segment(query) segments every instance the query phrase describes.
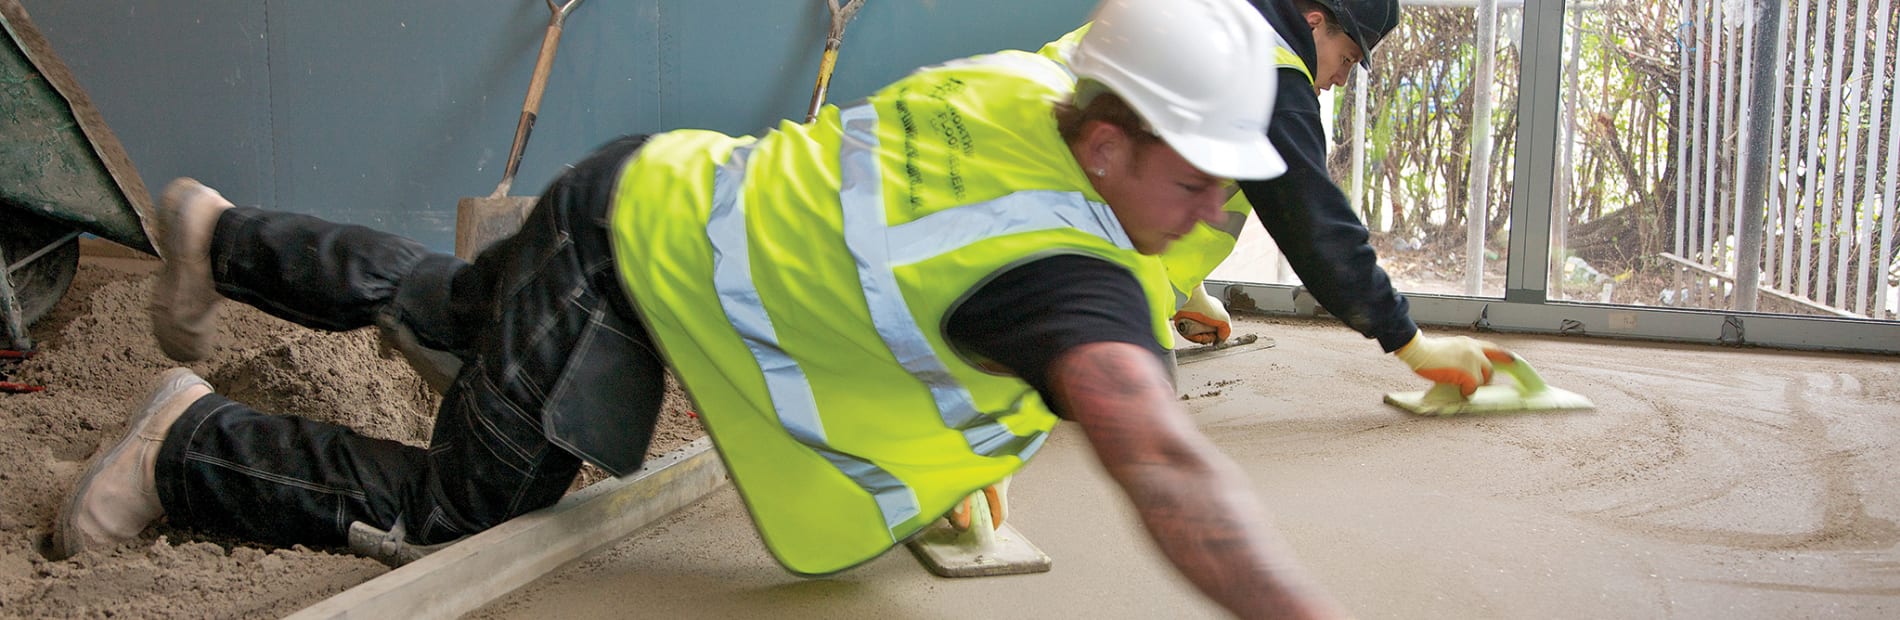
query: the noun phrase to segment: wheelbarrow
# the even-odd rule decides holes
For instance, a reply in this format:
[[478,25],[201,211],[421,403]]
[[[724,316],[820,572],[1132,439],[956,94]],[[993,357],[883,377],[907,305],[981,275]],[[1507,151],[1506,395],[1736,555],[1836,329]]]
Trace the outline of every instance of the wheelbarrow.
[[0,24],[7,33],[0,45],[0,267],[0,347],[23,351],[32,349],[26,328],[51,310],[68,289],[77,270],[80,235],[88,234],[148,253],[155,253],[142,223],[151,212],[151,197],[123,148],[76,81],[32,22],[18,0],[0,0]]

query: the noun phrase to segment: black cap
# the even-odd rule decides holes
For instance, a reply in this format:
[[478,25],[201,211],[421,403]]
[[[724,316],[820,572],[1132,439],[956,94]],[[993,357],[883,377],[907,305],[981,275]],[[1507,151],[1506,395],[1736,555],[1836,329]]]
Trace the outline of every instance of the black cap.
[[1362,67],[1370,68],[1369,60],[1375,46],[1398,25],[1400,17],[1399,0],[1314,0],[1333,12],[1334,17],[1350,39],[1360,46],[1364,55],[1360,63]]

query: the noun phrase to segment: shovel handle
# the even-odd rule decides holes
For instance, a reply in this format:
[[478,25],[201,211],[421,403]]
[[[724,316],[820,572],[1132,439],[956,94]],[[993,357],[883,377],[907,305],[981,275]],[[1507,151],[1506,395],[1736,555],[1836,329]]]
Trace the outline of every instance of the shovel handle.
[[566,18],[583,0],[571,0],[561,5],[556,5],[553,0],[545,0],[550,12],[550,19],[543,38],[521,113],[518,121],[502,181],[491,196],[498,198],[506,195],[517,173],[527,143],[531,134],[545,90],[546,81],[552,66],[563,30]]
[[853,19],[861,7],[864,0],[849,0],[842,6],[835,0],[827,0],[830,22],[819,70],[805,120],[808,123],[814,120],[822,108],[841,45],[846,24]]

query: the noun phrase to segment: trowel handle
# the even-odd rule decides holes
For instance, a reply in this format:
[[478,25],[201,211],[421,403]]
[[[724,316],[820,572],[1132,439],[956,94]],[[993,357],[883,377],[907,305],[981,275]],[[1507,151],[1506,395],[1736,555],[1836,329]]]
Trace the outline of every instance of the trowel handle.
[[[1512,353],[1510,361],[1493,362],[1493,368],[1511,376],[1520,395],[1529,396],[1541,393],[1548,389],[1548,385],[1530,364],[1520,356]],[[1421,402],[1428,403],[1449,404],[1463,403],[1470,400],[1455,383],[1435,383],[1425,394]]]
[[1517,384],[1520,394],[1529,395],[1539,393],[1547,390],[1547,384],[1530,364],[1521,356],[1512,353],[1512,360],[1508,362],[1494,362],[1494,369],[1500,370],[1510,375]]

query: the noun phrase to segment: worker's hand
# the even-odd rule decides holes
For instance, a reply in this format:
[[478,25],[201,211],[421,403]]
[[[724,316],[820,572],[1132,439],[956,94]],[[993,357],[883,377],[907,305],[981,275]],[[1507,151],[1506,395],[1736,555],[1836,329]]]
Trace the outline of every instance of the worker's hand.
[[1190,341],[1201,344],[1214,344],[1225,342],[1231,333],[1230,316],[1223,303],[1206,294],[1203,286],[1196,286],[1187,302],[1172,317],[1177,332]]
[[989,527],[993,530],[1001,528],[1008,514],[1007,490],[1009,485],[1009,477],[1001,481],[977,491],[955,504],[947,517],[955,531],[966,531],[979,521],[978,511],[986,510],[989,517]]
[[1514,359],[1514,355],[1491,342],[1462,336],[1450,337],[1428,337],[1421,332],[1410,342],[1394,353],[1398,358],[1406,363],[1419,375],[1435,382],[1457,385],[1464,396],[1470,396],[1479,386],[1491,382],[1494,362],[1508,362]]

